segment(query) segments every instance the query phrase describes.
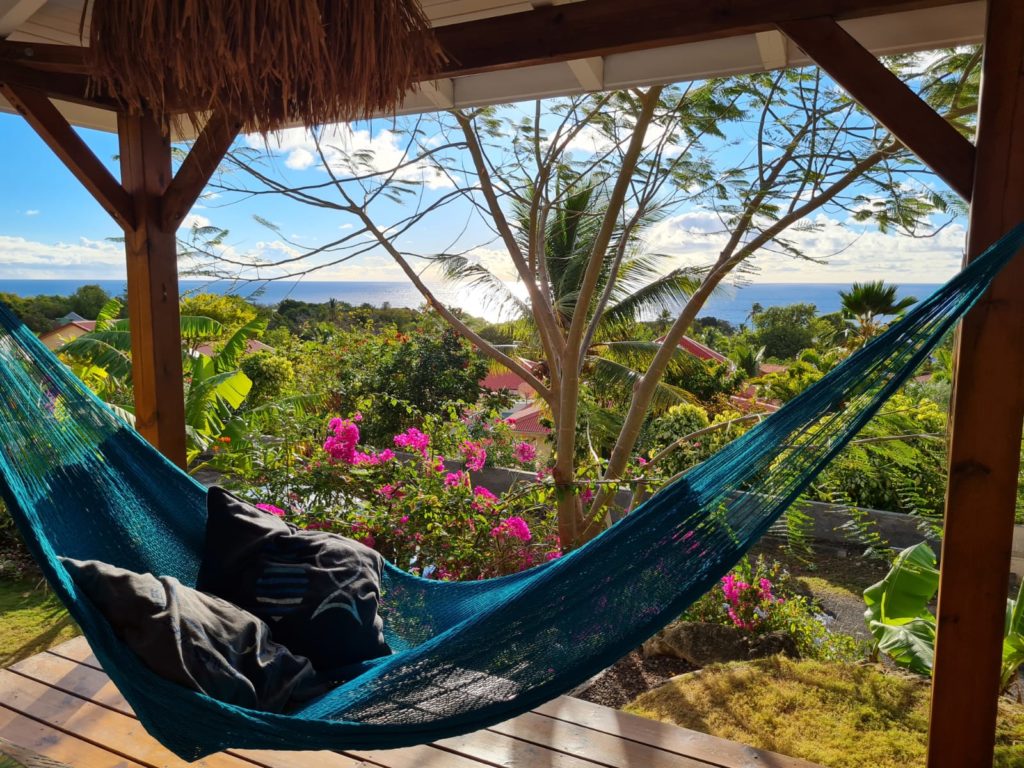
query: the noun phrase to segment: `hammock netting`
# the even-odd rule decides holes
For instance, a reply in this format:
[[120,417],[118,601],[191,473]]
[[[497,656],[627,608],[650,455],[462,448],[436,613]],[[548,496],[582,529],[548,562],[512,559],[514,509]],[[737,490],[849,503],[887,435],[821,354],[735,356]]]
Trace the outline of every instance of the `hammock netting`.
[[190,760],[226,748],[307,749],[374,749],[400,747],[470,732],[522,713],[588,680],[663,627],[725,575],[930,353],[1024,243],[1024,225],[1017,227],[930,297],[785,406],[658,493],[588,544],[557,560],[509,577],[466,583],[428,581],[387,566],[382,604],[387,638],[395,654],[369,662],[358,676],[291,714],[270,714],[229,705],[158,678],[119,642],[110,626],[76,587],[57,557],[100,560],[131,570],[171,576],[194,586],[204,537],[206,490],[159,454],[100,401],[6,309],[0,308],[0,478],[5,500],[46,577],[89,640],[94,653],[149,732],[179,756]]

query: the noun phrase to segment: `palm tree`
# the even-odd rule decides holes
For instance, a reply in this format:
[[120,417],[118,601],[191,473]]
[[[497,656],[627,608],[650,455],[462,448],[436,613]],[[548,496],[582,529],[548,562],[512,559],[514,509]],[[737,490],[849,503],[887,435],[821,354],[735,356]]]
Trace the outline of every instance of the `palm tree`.
[[[692,272],[682,269],[665,270],[666,255],[647,252],[641,247],[643,231],[657,219],[652,215],[624,231],[616,231],[603,257],[603,268],[592,304],[585,310],[588,321],[600,312],[593,336],[588,340],[582,378],[609,403],[622,401],[660,347],[657,342],[636,340],[642,330],[638,322],[660,311],[667,317],[694,291],[700,280]],[[576,304],[584,274],[591,258],[605,211],[606,195],[601,179],[562,177],[555,193],[563,202],[550,215],[543,237],[547,278],[544,288],[562,333],[566,333],[578,308]],[[461,256],[439,255],[446,278],[476,285],[513,318],[505,324],[517,355],[542,360],[537,370],[549,379],[554,360],[544,359],[543,349],[530,307],[484,266]],[[661,383],[653,407],[660,411],[678,403],[691,401],[693,397],[678,388]],[[517,235],[524,252],[530,252],[529,200],[514,206]],[[606,408],[600,418],[610,439],[614,439],[614,409]],[[678,364],[683,367],[693,361],[680,349]]]
[[862,339],[867,339],[878,333],[884,326],[878,319],[882,317],[899,315],[918,301],[915,297],[910,296],[897,300],[897,286],[885,284],[882,280],[863,283],[854,283],[850,291],[840,291],[843,313],[857,321],[858,332]]

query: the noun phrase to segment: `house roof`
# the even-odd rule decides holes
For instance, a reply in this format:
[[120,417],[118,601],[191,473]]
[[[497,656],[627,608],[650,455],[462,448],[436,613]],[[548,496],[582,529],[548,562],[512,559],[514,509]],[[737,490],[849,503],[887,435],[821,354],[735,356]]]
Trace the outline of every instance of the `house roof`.
[[84,332],[90,332],[95,329],[96,321],[92,320],[86,320],[82,319],[64,323],[54,328],[39,335],[41,339],[59,335],[64,332],[73,327],[79,329]]
[[[678,346],[699,359],[715,361],[716,362],[729,364],[730,362],[725,356],[706,345],[685,335],[680,341]],[[664,343],[666,336],[661,336],[654,341],[659,344]]]
[[[674,31],[643,30],[644,34],[601,23],[601,15],[616,7],[610,0],[421,0],[424,11],[448,48],[460,46],[460,60],[449,63],[445,77],[422,84],[409,93],[399,113],[413,113],[515,101],[762,71],[811,63],[805,54],[768,23],[750,23],[744,33],[725,36],[713,19],[683,37]],[[911,9],[878,12],[886,3],[845,3],[855,12],[837,14],[843,27],[873,53],[881,55],[981,42],[984,26],[984,1],[958,3],[939,0],[914,2],[893,0],[888,7]],[[0,37],[10,41],[80,46],[79,28],[84,0],[9,0],[0,4]],[[58,100],[57,107],[75,125],[112,131],[116,129],[116,115],[109,111]],[[586,26],[591,38],[601,40],[598,51],[580,50],[582,35],[566,35],[566,26]],[[691,18],[693,8],[682,7],[671,18]],[[0,110],[14,111],[1,97]],[[488,44],[489,39],[508,41],[499,46]],[[595,8],[592,19],[585,14],[588,6]],[[568,15],[575,21],[559,24]]]
[[514,422],[513,428],[516,432],[528,435],[545,436],[550,433],[550,429],[540,423],[545,414],[543,406],[537,403],[532,403],[513,413],[508,417]]

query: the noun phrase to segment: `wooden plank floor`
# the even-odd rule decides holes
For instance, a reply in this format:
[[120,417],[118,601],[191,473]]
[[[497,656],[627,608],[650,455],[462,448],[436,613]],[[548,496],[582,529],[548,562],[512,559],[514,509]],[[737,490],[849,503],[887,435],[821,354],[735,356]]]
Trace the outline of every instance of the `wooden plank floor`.
[[[480,768],[486,766],[516,768],[778,768],[816,768],[809,763],[642,718],[564,696],[526,714],[474,734],[405,749],[362,752],[283,752],[232,750],[206,758],[193,765],[221,768]],[[122,697],[97,664],[85,640],[80,637],[0,671],[0,737],[16,745],[77,768],[151,768],[187,765],[147,735]]]

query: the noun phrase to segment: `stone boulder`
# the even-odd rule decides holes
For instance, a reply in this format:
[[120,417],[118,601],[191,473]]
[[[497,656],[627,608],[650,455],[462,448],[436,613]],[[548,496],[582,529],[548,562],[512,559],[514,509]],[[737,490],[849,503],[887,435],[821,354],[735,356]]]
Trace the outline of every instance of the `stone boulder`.
[[714,663],[751,660],[781,653],[794,658],[798,655],[794,639],[786,633],[777,631],[758,635],[733,627],[719,624],[679,621],[669,625],[643,644],[641,648],[643,656],[667,656],[682,659],[699,667]]

